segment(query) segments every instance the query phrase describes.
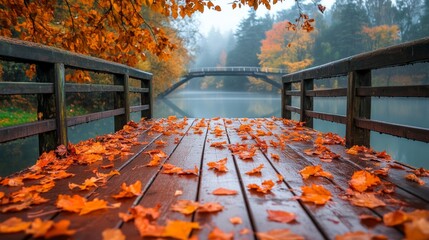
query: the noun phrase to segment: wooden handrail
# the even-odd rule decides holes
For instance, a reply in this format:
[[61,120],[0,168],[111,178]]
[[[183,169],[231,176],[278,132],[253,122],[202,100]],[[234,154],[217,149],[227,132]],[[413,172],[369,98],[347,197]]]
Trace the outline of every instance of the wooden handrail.
[[[130,119],[130,113],[140,111],[143,117],[152,118],[152,74],[124,65],[92,57],[34,43],[19,40],[0,37],[0,60],[36,64],[38,82],[0,82],[0,95],[11,95],[34,94],[38,95],[38,102],[37,111],[45,116],[55,116],[48,119],[43,118],[36,122],[17,125],[9,127],[0,128],[0,143],[6,142],[35,135],[39,135],[39,150],[44,151],[52,149],[61,144],[67,144],[67,127],[109,117],[115,117],[115,130],[121,129]],[[78,92],[114,92],[114,109],[75,117],[66,117],[65,97],[67,93],[75,93]],[[77,69],[114,75],[114,85],[98,84],[85,84],[65,83],[65,68]],[[140,106],[130,106],[129,92],[141,94]],[[129,78],[140,80],[141,87],[129,87]]]
[[[419,40],[405,43],[353,56],[283,76],[282,105],[282,117],[291,118],[291,112],[300,113],[300,120],[306,122],[306,126],[313,127],[312,120],[316,118],[339,123],[346,124],[346,146],[361,145],[370,146],[370,131],[375,131],[418,141],[429,142],[429,129],[371,120],[371,97],[429,97],[429,85],[390,86],[372,87],[371,82],[371,71],[375,69],[399,66],[423,62],[429,62],[429,37]],[[312,109],[314,97],[339,97],[347,95],[347,116],[315,112]],[[313,89],[316,80],[347,75],[348,81],[347,88],[341,88],[317,90]],[[300,96],[300,108],[292,106],[292,96]],[[301,85],[300,90],[292,90],[292,83]]]

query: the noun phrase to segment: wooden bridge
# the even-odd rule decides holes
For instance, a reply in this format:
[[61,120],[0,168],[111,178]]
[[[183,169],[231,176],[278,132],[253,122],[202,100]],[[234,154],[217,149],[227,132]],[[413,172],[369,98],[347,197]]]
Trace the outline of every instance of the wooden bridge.
[[238,66],[236,67],[210,67],[191,69],[177,82],[163,92],[157,95],[158,98],[162,98],[165,97],[178,88],[190,80],[194,78],[210,76],[250,76],[255,77],[277,88],[281,89],[281,84],[267,76],[281,76],[287,73],[284,69],[268,68],[250,67]]
[[[54,109],[47,119],[41,119],[37,122],[0,129],[1,142],[38,134],[44,148],[57,150],[42,154],[34,166],[0,180],[0,237],[7,239],[24,239],[62,235],[74,239],[100,239],[104,236],[125,235],[129,240],[144,237],[219,239],[346,239],[363,235],[370,239],[428,239],[429,193],[427,170],[414,168],[391,159],[387,153],[374,151],[361,145],[369,146],[369,131],[376,131],[429,143],[429,130],[412,126],[406,126],[372,120],[370,114],[370,98],[375,96],[398,97],[429,97],[429,85],[395,87],[391,86],[372,87],[371,82],[371,70],[429,61],[429,38],[351,57],[318,67],[283,76],[282,100],[283,118],[239,119],[214,118],[210,119],[151,119],[151,75],[122,65],[25,42],[0,39],[0,55],[2,60],[34,63],[45,71],[38,71],[40,83],[0,83],[0,95],[33,94],[40,96],[39,109]],[[64,109],[64,94],[75,91],[105,91],[116,92],[116,109],[75,118],[68,118]],[[117,132],[66,147],[68,126],[107,116],[115,116]],[[113,74],[119,80],[111,85],[68,84],[64,81],[64,67],[69,67]],[[331,97],[347,96],[347,115],[340,116],[313,111],[313,98],[318,97]],[[311,129],[313,117],[346,124],[346,140],[334,134],[320,133]],[[313,87],[319,79],[343,75],[348,76],[348,88],[318,90]],[[141,111],[148,119],[137,123],[129,122],[129,111]],[[127,93],[132,91],[142,95],[140,106],[131,107]],[[141,79],[142,88],[131,88],[127,83],[129,78]],[[292,96],[300,96],[300,108],[292,105]],[[289,120],[293,112],[300,114],[301,122]],[[42,99],[55,99],[49,107]],[[56,139],[54,147],[46,139]]]

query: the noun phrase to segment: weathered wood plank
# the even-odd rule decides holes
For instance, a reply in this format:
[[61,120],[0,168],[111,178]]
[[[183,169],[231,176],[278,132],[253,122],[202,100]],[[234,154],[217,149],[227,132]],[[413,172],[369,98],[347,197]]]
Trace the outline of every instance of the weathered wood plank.
[[307,91],[307,96],[316,97],[334,97],[347,96],[347,88],[338,88],[336,89],[329,89],[311,90]]
[[[75,214],[61,213],[54,220],[69,219],[72,223],[71,228],[78,229],[82,229],[73,236],[77,239],[97,239],[101,238],[101,232],[108,228],[114,228],[120,226],[122,222],[118,215],[119,212],[127,213],[130,207],[137,205],[143,199],[142,205],[146,207],[155,207],[156,204],[153,205],[145,200],[148,193],[154,183],[155,179],[161,175],[160,171],[162,164],[166,159],[162,159],[160,166],[149,167],[145,166],[150,162],[151,157],[143,152],[155,149],[160,149],[166,153],[170,158],[177,147],[175,137],[182,138],[181,136],[175,135],[168,137],[159,133],[155,134],[148,133],[147,135],[151,141],[144,149],[135,154],[130,158],[124,158],[125,162],[118,168],[121,174],[113,176],[105,185],[99,187],[85,196],[90,200],[97,198],[104,199],[111,203],[120,202],[121,206],[119,208],[97,211],[89,214],[84,217]],[[126,198],[115,200],[112,195],[119,193],[122,183],[131,184],[135,183],[138,179],[142,182],[142,194],[136,197],[130,198]],[[156,140],[162,140],[167,143],[162,147],[153,142]],[[162,204],[165,210],[169,207],[164,202],[165,196],[158,203]],[[191,124],[188,123],[182,130],[184,134],[189,128]],[[132,222],[124,225],[130,225],[132,232],[136,231]],[[166,189],[160,188],[156,190],[162,193]],[[133,239],[129,234],[126,238]],[[174,197],[169,198],[174,200]]]
[[56,125],[55,120],[56,119],[48,119],[50,120],[46,120],[35,122],[34,122],[12,126],[8,127],[0,128],[0,143],[6,142],[35,135],[37,134],[55,130]]
[[365,96],[388,97],[429,97],[429,85],[415,85],[411,86],[407,85],[408,86],[397,86],[375,87],[360,87],[356,89],[356,95],[359,96]]
[[[192,221],[192,215],[188,215],[186,216],[180,213],[171,211],[170,208],[176,201],[182,199],[195,201],[197,197],[199,180],[199,176],[187,175],[173,175],[158,173],[147,190],[146,189],[138,204],[139,204],[145,207],[153,207],[161,203],[160,213],[161,213],[160,217],[157,221],[158,224],[165,225],[168,219],[173,220]],[[200,130],[204,133],[195,133],[195,129],[192,129],[185,135],[176,148],[166,161],[166,162],[185,169],[194,169],[195,166],[201,169],[201,160],[204,148],[207,130],[207,127],[201,127]],[[122,231],[127,233],[127,238],[132,239],[136,239],[140,238],[139,234],[136,229],[133,223],[131,222],[123,224]],[[179,196],[175,197],[175,191],[180,190],[184,193]],[[197,125],[200,121],[194,121],[193,127]]]
[[301,111],[300,108],[299,108],[292,106],[285,106],[285,110],[286,109],[291,112],[294,112],[300,114]]
[[[253,239],[252,224],[248,214],[248,207],[244,197],[245,186],[240,185],[239,176],[235,167],[233,158],[230,151],[227,148],[225,144],[223,149],[210,147],[210,144],[214,142],[228,142],[228,137],[226,134],[224,123],[222,119],[218,120],[212,120],[210,123],[210,129],[208,133],[202,163],[200,184],[198,192],[198,200],[201,202],[217,202],[224,206],[224,210],[215,214],[197,213],[193,219],[205,227],[200,230],[193,233],[201,239],[205,239],[215,226],[225,232],[234,232],[234,239]],[[206,163],[220,160],[227,157],[226,167],[228,168],[228,172],[218,172],[212,169],[210,170]],[[211,194],[214,190],[221,187],[238,191],[238,195],[230,195],[224,196]],[[240,217],[243,223],[236,225],[232,224],[229,219],[233,217]],[[213,131],[218,126],[223,132],[221,136],[217,136]],[[245,234],[240,234],[241,229],[249,229],[249,232]]]
[[0,82],[0,95],[10,95],[31,94],[53,94],[53,83],[45,83],[23,82]]
[[408,139],[420,141],[428,143],[429,141],[429,129],[425,128],[413,127],[404,125],[396,124],[373,120],[359,118],[355,119],[356,127],[368,130],[375,131],[382,133],[386,133],[394,136],[406,138]]
[[[299,202],[293,199],[295,196],[288,185],[283,182],[275,184],[277,185],[266,195],[245,189],[245,196],[246,200],[249,205],[249,213],[253,221],[256,232],[263,232],[275,229],[291,229],[294,233],[302,235],[307,239],[323,239],[324,235],[320,231],[311,218],[308,216],[306,211]],[[234,159],[240,179],[244,186],[253,183],[260,185],[263,180],[273,179],[275,183],[276,170],[272,168],[266,157],[262,152],[258,150],[252,160],[242,160],[235,156]],[[267,218],[267,210],[281,210],[295,213],[298,217],[297,223],[288,224],[270,221]],[[254,144],[253,140],[242,140],[235,130],[240,126],[240,122],[234,121],[232,125],[227,125],[228,134],[231,144],[243,143]],[[265,164],[261,175],[252,176],[244,174],[261,164]],[[249,122],[243,122],[243,124],[249,124]]]
[[[87,198],[98,194],[96,193],[110,184],[104,186],[99,189],[95,188],[86,191],[70,190],[68,186],[71,183],[81,184],[88,178],[95,176],[93,172],[95,170],[102,172],[108,172],[115,169],[121,171],[126,166],[133,162],[134,159],[139,157],[144,150],[146,150],[150,143],[157,139],[161,134],[148,134],[148,130],[146,128],[150,129],[152,123],[148,122],[143,122],[139,128],[138,133],[131,133],[130,138],[137,137],[137,141],[143,144],[132,146],[128,155],[124,157],[116,157],[114,161],[109,160],[105,156],[102,161],[89,165],[84,165],[72,164],[66,171],[69,173],[75,174],[75,176],[55,181],[55,185],[50,191],[39,194],[43,197],[49,200],[46,204],[32,206],[30,209],[17,212],[4,213],[0,214],[0,222],[13,216],[21,218],[25,220],[33,217],[39,217],[45,220],[54,219],[55,221],[59,219],[78,219],[76,221],[72,220],[72,224],[79,224],[79,221],[85,221],[87,214],[83,217],[73,213],[63,212],[60,213],[55,206],[55,203],[59,194],[64,194],[71,195],[76,194]],[[19,233],[17,234],[9,234],[7,239],[27,239],[23,233]],[[21,187],[12,187],[14,188],[0,186],[1,191],[9,193],[19,190]],[[25,186],[36,184],[41,180],[31,180],[25,181]],[[103,217],[103,214],[112,209],[92,213],[95,215]],[[100,166],[109,165],[114,164],[111,168],[101,171]],[[109,190],[113,191],[121,185],[119,184]],[[113,203],[112,199],[106,199],[108,201]],[[108,182],[113,179],[115,178],[110,178]],[[78,233],[82,233],[80,230]],[[13,175],[18,176],[19,174]]]
[[308,111],[307,109],[306,113],[308,117],[320,119],[333,122],[344,124],[346,124],[347,120],[348,119],[344,116],[334,114],[320,113],[322,112]]
[[149,93],[149,88],[142,88],[134,87],[130,87],[129,90],[129,92],[138,93]]
[[[327,238],[334,240],[335,236],[349,232],[358,231],[381,233],[386,235],[391,238],[397,238],[403,236],[396,230],[385,226],[381,224],[370,230],[362,224],[359,218],[359,214],[366,214],[374,216],[378,216],[369,209],[357,207],[352,205],[340,198],[345,189],[338,185],[336,180],[341,171],[346,171],[344,167],[349,168],[350,166],[344,166],[337,168],[337,172],[331,172],[332,169],[327,169],[329,164],[318,161],[316,162],[297,151],[295,147],[298,143],[289,140],[283,149],[280,147],[268,149],[267,156],[272,153],[280,155],[280,160],[276,161],[270,158],[271,164],[284,176],[285,180],[296,195],[300,195],[298,190],[301,186],[315,184],[321,185],[332,193],[332,200],[321,207],[311,203],[301,203],[306,209],[308,213],[326,234]],[[278,142],[282,137],[286,137],[291,133],[291,129],[280,122],[276,122],[277,126],[274,130],[264,120],[259,123],[268,131],[270,127],[274,136],[263,136],[262,139],[268,142],[273,141]],[[317,165],[322,164],[323,169],[330,172],[334,175],[334,182],[324,177],[311,177],[305,180],[300,175],[299,171],[308,166]]]
[[149,109],[149,105],[145,104],[147,105],[133,106],[130,107],[130,112],[135,112],[147,110]]
[[91,92],[89,93],[96,92],[123,92],[124,90],[124,86],[118,85],[97,84],[84,84],[66,83],[65,86],[65,90],[67,93],[86,92]]
[[93,57],[88,56],[81,54],[69,52],[64,50],[35,43],[2,37],[0,37],[0,55],[3,59],[7,59],[32,63],[44,62],[47,63],[64,63],[66,66],[75,68],[88,70],[92,71],[116,74],[128,74],[132,77],[138,79],[145,79],[147,80],[152,79],[152,74],[120,64]]
[[100,112],[93,113],[74,117],[67,118],[67,125],[68,127],[78,125],[83,123],[87,123],[93,121],[105,118],[107,118],[119,115],[125,113],[124,108],[119,108],[121,109],[117,109]]

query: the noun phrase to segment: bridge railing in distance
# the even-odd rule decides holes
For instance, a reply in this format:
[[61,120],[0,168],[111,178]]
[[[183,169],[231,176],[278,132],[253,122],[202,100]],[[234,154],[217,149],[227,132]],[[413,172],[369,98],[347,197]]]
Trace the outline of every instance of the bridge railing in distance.
[[288,72],[284,69],[274,68],[255,67],[241,66],[236,66],[232,67],[210,67],[196,68],[192,68],[188,70],[188,73],[209,72],[217,72],[215,71],[223,72],[227,71],[246,72],[252,72],[273,73],[286,73]]
[[[141,117],[152,118],[151,84],[152,74],[120,64],[59,49],[33,43],[0,37],[0,60],[13,62],[35,64],[37,69],[36,82],[0,82],[0,96],[23,95],[36,94],[39,98],[37,109],[42,118],[37,121],[13,126],[0,128],[0,144],[22,138],[38,135],[39,139],[39,150],[44,151],[52,149],[61,144],[66,145],[68,140],[67,127],[110,117],[114,117],[115,130],[119,130],[129,121],[131,112],[141,112]],[[66,93],[114,92],[114,109],[110,110],[72,117],[67,117],[66,110]],[[80,70],[85,70],[93,72],[111,74],[114,80],[112,85],[102,84],[78,84],[65,82],[65,68]],[[130,105],[129,93],[136,93],[140,95],[140,105],[134,106]],[[130,87],[129,82],[130,78],[140,80],[140,87]]]
[[[348,147],[355,145],[370,146],[370,130],[395,136],[429,143],[429,129],[406,125],[395,124],[371,119],[371,97],[416,97],[429,98],[429,85],[383,86],[372,86],[372,70],[384,68],[408,65],[423,62],[429,62],[429,37],[415,41],[406,43],[361,54],[283,76],[282,81],[282,117],[290,119],[293,112],[300,114],[300,121],[305,122],[307,126],[313,127],[313,118],[339,123],[346,124],[346,143]],[[346,96],[347,100],[346,116],[313,111],[313,97],[338,97]],[[315,90],[314,86],[317,80],[347,75],[347,88]],[[292,96],[300,97],[300,108],[292,106]],[[299,90],[292,90],[292,84],[298,85]]]

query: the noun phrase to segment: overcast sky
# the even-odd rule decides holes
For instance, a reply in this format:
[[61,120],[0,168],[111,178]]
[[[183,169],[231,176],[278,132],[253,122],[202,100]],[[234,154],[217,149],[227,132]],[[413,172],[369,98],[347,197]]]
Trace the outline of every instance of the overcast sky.
[[[249,7],[243,7],[240,9],[237,7],[236,9],[232,10],[231,0],[219,0],[212,2],[221,6],[222,10],[223,11],[219,12],[213,10],[204,12],[203,14],[199,14],[200,28],[200,33],[206,36],[212,27],[219,30],[221,33],[225,33],[232,30],[232,31],[236,29],[242,19],[246,17]],[[268,12],[273,15],[274,13],[283,9],[287,9],[291,7],[295,2],[295,0],[284,0],[283,2],[275,4],[269,12],[265,7],[261,6],[258,8],[257,13],[258,16],[264,16]],[[334,0],[323,0],[320,2],[329,9],[333,5]]]

